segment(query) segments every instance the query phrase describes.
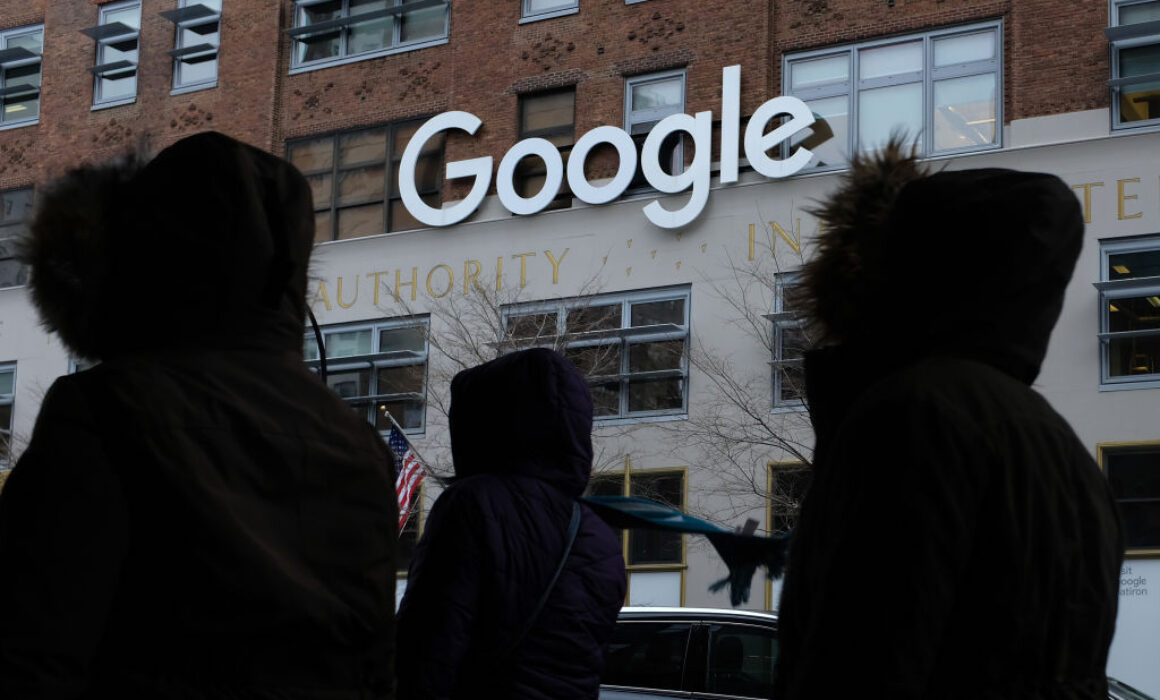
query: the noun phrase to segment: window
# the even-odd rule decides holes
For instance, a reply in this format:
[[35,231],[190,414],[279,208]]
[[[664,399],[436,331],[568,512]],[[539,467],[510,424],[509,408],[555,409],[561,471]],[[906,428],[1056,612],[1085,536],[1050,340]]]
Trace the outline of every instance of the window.
[[779,649],[775,629],[754,625],[730,624],[711,624],[709,628],[709,653],[706,692],[714,694],[754,698],[769,698],[773,696],[774,667]]
[[[353,238],[424,227],[405,209],[396,180],[400,161],[409,139],[425,120],[421,119],[296,141],[288,145],[288,158],[310,181],[314,200],[316,223],[315,240],[319,242]],[[436,208],[441,207],[441,192],[444,134],[428,141],[416,167],[415,181],[420,195],[427,204]]]
[[814,153],[813,167],[841,166],[852,153],[880,149],[893,133],[900,130],[917,144],[921,154],[955,153],[998,147],[1001,133],[1001,24],[997,22],[786,56],[783,69],[785,93],[800,98],[810,106],[818,122],[788,145],[791,150],[804,140]]
[[661,691],[681,691],[687,650],[690,642],[691,622],[620,621],[615,627],[607,648],[605,673],[602,678],[602,685],[642,688]]
[[[378,323],[322,328],[326,352],[328,385],[381,432],[390,431],[392,418],[408,433],[422,432],[425,426],[425,400],[428,348],[427,338],[427,318],[397,320]],[[313,368],[320,366],[317,342],[312,333],[305,340],[305,358]]]
[[1160,236],[1101,241],[1101,281],[1095,285],[1100,295],[1101,389],[1160,387]]
[[[535,137],[546,139],[559,148],[565,161],[575,139],[575,87],[570,87],[564,90],[521,96],[520,102],[519,140]],[[546,164],[539,157],[529,157],[522,160],[516,170],[517,193],[521,196],[529,199],[539,193],[546,181]],[[548,205],[547,210],[571,207],[571,196],[565,181],[562,185],[560,194]]]
[[116,2],[102,6],[99,10],[99,25],[81,31],[96,41],[96,64],[88,70],[95,75],[94,104],[104,106],[134,101],[136,94],[141,4],[138,0],[128,2]]
[[808,464],[796,462],[769,463],[769,484],[768,488],[769,510],[769,534],[781,534],[788,533],[796,526],[801,504],[810,485],[812,472]]
[[13,427],[15,376],[15,365],[0,365],[0,470],[5,470],[11,467]]
[[168,52],[174,59],[174,89],[211,87],[216,85],[218,69],[218,51],[220,36],[221,0],[179,0],[178,10],[162,12],[161,16],[175,24],[175,48]]
[[1130,550],[1153,550],[1160,553],[1160,442],[1118,445],[1099,445],[1097,449],[1100,463],[1105,472],[1120,509],[1126,546]]
[[19,240],[25,235],[33,207],[33,188],[21,188],[0,192],[0,288],[24,285],[26,278],[26,268],[18,259],[16,250]]
[[579,0],[522,0],[522,21],[539,20],[578,12]]
[[349,59],[358,60],[445,43],[448,35],[450,1],[446,0],[296,0],[294,28],[289,31],[293,44],[292,67],[304,68],[335,64]]
[[[683,599],[685,558],[684,541],[682,533],[638,529],[621,532],[625,560],[629,574],[628,605],[642,605],[681,606]],[[625,472],[593,474],[586,495],[601,496],[630,496],[649,499],[683,510],[685,506],[685,473],[684,469],[646,470],[630,470]]]
[[675,289],[589,297],[566,301],[539,303],[505,308],[504,313],[507,342],[517,347],[555,346],[587,376],[593,399],[596,420],[655,416],[684,415],[687,411],[689,312],[689,290]]
[[803,360],[807,343],[798,314],[788,306],[787,293],[797,280],[797,273],[778,273],[775,280],[774,311],[769,317],[773,323],[772,336],[772,406],[774,410],[804,410],[805,384]]
[[1160,124],[1160,0],[1112,0],[1111,15],[1111,26],[1105,30],[1110,43],[1112,75],[1110,80],[1113,126],[1118,127],[1134,127]]
[[[649,186],[642,171],[640,153],[649,132],[660,121],[669,115],[685,113],[685,71],[670,72],[627,78],[625,86],[625,129],[632,137],[637,149],[637,171],[629,188],[637,188]],[[659,158],[662,168],[671,175],[679,174],[683,169],[684,159],[683,148],[684,138],[679,131],[668,136],[660,147]]]
[[35,123],[39,115],[43,42],[43,25],[6,30],[0,33],[0,104],[4,108],[0,112],[0,126],[19,125]]

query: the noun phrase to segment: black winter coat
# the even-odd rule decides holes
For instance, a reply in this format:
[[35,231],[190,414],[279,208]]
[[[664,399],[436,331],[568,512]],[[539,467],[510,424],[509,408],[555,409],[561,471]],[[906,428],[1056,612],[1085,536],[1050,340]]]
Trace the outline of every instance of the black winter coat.
[[561,700],[596,697],[604,665],[603,654],[625,595],[625,572],[619,540],[613,530],[586,507],[570,556],[544,607],[520,643],[516,639],[561,560],[573,505],[584,490],[590,475],[592,406],[585,380],[567,361],[549,350],[534,350],[512,354],[459,374],[452,384],[451,429],[456,479],[434,504],[414,556],[398,619],[398,693],[404,699],[485,698]]
[[[780,606],[780,648],[775,689],[777,700],[854,697],[899,699],[1107,699],[1105,665],[1115,623],[1122,542],[1114,499],[1093,458],[1067,424],[1030,385],[1038,373],[1082,239],[1082,224],[1073,193],[1055,177],[1004,171],[973,171],[939,175],[908,185],[897,208],[915,212],[913,225],[896,219],[889,231],[919,249],[902,266],[912,277],[897,276],[899,286],[910,284],[924,315],[910,317],[910,303],[888,310],[902,327],[806,355],[807,397],[817,438],[813,477],[792,542]],[[964,236],[950,254],[944,236],[974,230],[978,212],[988,212],[1001,242],[988,247]]]
[[[311,244],[309,192],[301,176],[277,159],[216,134],[189,138],[164,152],[126,187],[144,188],[136,213],[143,224],[169,218],[170,226],[146,230],[162,241],[112,266],[117,279],[75,290],[102,298],[104,317],[129,335],[105,336],[103,330],[64,325],[78,300],[63,298],[70,307],[46,311],[67,341],[104,361],[95,368],[58,379],[46,395],[29,446],[15,466],[0,498],[0,698],[391,698],[396,529],[393,463],[383,441],[305,367],[302,356],[305,268]],[[42,238],[32,271],[42,303],[62,302],[51,265],[68,259],[70,247],[51,252]],[[122,309],[133,297],[116,295],[139,281],[158,285],[140,290],[147,310],[177,302],[171,314],[153,316]],[[189,286],[164,299],[163,277],[176,273]],[[117,237],[145,233],[129,224],[103,232]],[[140,268],[118,266],[145,263],[163,245],[173,253]],[[173,201],[166,193],[202,191],[195,201]],[[269,251],[284,246],[283,262],[271,264]],[[216,189],[199,191],[211,169]],[[121,322],[122,315],[138,319],[136,331]]]

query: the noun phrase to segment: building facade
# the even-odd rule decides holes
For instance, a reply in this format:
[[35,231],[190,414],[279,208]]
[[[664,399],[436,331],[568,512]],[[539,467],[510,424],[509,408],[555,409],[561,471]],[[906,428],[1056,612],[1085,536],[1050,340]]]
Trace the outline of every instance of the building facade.
[[[756,519],[759,532],[786,531],[808,481],[812,437],[800,387],[802,334],[782,298],[818,230],[808,206],[833,187],[851,152],[878,147],[892,131],[903,129],[936,168],[1007,167],[1056,173],[1073,187],[1088,223],[1086,243],[1037,387],[1069,421],[1102,465],[1122,506],[1129,539],[1110,674],[1160,696],[1160,315],[1160,105],[1160,0],[738,0],[715,3],[679,0],[34,0],[0,3],[0,461],[9,468],[30,433],[42,395],[54,378],[84,365],[39,327],[14,250],[41,186],[70,167],[113,157],[131,148],[155,152],[185,135],[213,128],[289,159],[311,179],[318,234],[309,302],[323,329],[331,386],[386,432],[394,421],[406,432],[430,469],[403,538],[412,541],[451,467],[446,428],[449,379],[456,370],[526,344],[556,346],[589,375],[597,410],[594,492],[641,495],[666,501],[731,528]],[[632,604],[728,605],[707,587],[725,572],[709,548],[693,538],[637,534],[624,537]],[[777,585],[755,586],[749,607],[776,608]],[[319,345],[304,338],[307,361],[318,363]],[[141,324],[189,322],[142,317]]]

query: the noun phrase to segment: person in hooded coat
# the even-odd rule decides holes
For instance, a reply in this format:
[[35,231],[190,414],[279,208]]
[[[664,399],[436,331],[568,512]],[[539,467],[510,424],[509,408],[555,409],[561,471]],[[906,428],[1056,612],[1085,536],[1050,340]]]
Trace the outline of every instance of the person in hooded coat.
[[[455,479],[434,503],[411,561],[407,587],[398,615],[398,696],[401,700],[479,698],[566,700],[597,697],[605,650],[626,592],[625,569],[618,535],[586,506],[577,502],[589,481],[592,459],[592,401],[584,376],[559,354],[543,348],[516,352],[459,373],[451,384],[450,428]],[[578,531],[554,586],[551,582],[567,548],[568,532],[574,507],[580,515]],[[550,590],[541,610],[536,612],[538,602]]]
[[1123,545],[1113,496],[1091,455],[1066,423],[1031,386],[1037,375],[1081,246],[1084,226],[1076,196],[1054,175],[993,169],[927,174],[896,141],[881,154],[856,158],[841,186],[815,210],[824,228],[815,256],[805,264],[795,300],[816,346],[805,359],[807,398],[816,437],[814,473],[792,542],[779,611],[780,649],[774,695],[779,700],[844,697],[905,699],[1108,698],[1105,665],[1114,629]]
[[184,138],[145,165],[130,161],[75,170],[42,194],[25,253],[31,272],[30,291],[44,321],[77,356],[100,362],[89,370],[57,378],[46,395],[31,437],[0,497],[0,698],[392,698],[396,512],[393,459],[377,431],[354,415],[303,363],[306,270],[314,234],[309,185],[295,168],[275,157],[215,132]]

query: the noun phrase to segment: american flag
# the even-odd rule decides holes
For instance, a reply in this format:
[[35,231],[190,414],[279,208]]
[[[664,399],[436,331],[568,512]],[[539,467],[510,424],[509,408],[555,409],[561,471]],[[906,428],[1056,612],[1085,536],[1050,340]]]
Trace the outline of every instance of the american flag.
[[396,459],[397,469],[396,490],[399,517],[398,528],[401,532],[408,518],[413,493],[420,485],[424,476],[424,469],[422,465],[404,435],[397,428],[392,427],[388,436],[387,441]]

